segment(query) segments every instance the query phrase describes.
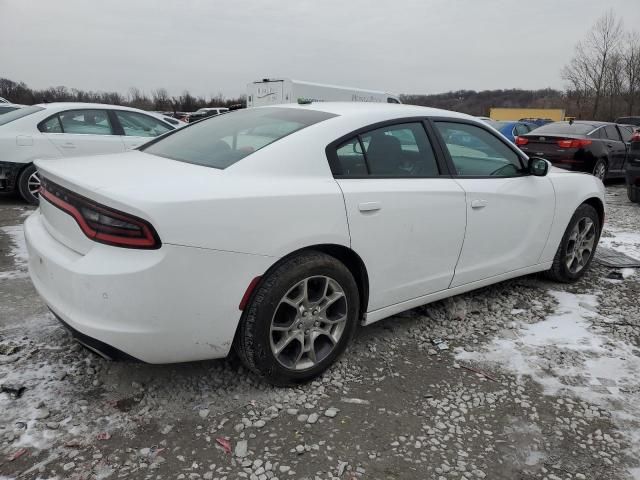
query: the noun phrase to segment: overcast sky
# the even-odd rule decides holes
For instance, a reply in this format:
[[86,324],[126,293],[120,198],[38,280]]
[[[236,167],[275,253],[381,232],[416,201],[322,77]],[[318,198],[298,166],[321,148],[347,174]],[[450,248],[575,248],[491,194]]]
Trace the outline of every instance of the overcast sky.
[[0,0],[0,75],[38,88],[59,85],[84,89],[126,92],[133,85],[147,92],[163,86],[176,95],[187,89],[195,94],[235,96],[245,92],[247,82],[266,77],[283,77],[390,91],[396,93],[435,93],[460,89],[527,88],[564,87],[559,72],[572,56],[574,45],[608,7],[625,20],[625,26],[640,28],[640,0],[393,0],[267,0]]

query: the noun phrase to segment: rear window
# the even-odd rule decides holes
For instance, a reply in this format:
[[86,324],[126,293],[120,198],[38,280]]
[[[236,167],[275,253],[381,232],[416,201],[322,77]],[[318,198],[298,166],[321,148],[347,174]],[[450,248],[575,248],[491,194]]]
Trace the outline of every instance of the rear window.
[[304,128],[335,116],[334,114],[311,110],[269,107],[237,111],[229,114],[212,117],[177,131],[142,149],[148,153],[175,160],[220,169],[224,169],[256,151],[286,136]]
[[12,111],[4,114],[0,116],[0,125],[3,125],[45,109],[43,107],[33,106],[29,106]]
[[575,123],[571,124],[568,122],[556,122],[541,126],[535,130],[535,135],[552,134],[564,134],[585,135],[597,128],[597,125],[581,123]]

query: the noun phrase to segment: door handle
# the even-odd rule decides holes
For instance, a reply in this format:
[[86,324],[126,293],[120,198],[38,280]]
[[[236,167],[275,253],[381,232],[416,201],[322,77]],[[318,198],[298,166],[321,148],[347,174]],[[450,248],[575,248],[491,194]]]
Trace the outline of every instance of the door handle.
[[359,211],[364,212],[371,212],[380,210],[382,207],[381,203],[376,201],[377,202],[367,202],[359,203],[358,206]]
[[480,209],[486,207],[488,204],[489,203],[485,200],[473,200],[471,203],[471,207],[474,209]]
[[76,145],[70,142],[67,142],[62,144],[61,145],[62,148],[72,149],[76,148]]

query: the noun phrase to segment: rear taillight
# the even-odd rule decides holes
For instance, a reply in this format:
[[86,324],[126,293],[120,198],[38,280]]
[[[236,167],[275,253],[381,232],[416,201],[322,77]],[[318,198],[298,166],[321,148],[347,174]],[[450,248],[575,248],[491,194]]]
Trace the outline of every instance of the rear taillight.
[[119,247],[143,249],[157,249],[161,247],[161,242],[153,226],[141,218],[107,207],[68,190],[42,177],[41,184],[40,197],[57,207],[74,218],[80,228],[87,237],[97,242]]
[[515,144],[519,146],[525,145],[529,143],[529,140],[523,137],[517,136],[515,139]]
[[581,148],[589,145],[593,142],[591,140],[583,139],[562,139],[557,141],[557,145],[561,148]]

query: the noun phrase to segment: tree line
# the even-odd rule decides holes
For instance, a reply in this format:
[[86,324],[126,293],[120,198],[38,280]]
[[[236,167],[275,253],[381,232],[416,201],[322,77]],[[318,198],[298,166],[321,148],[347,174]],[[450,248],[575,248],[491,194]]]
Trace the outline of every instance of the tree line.
[[[573,58],[561,71],[562,78],[568,83],[565,91],[550,89],[529,90],[517,89],[476,91],[472,90],[463,90],[431,95],[413,94],[404,94],[400,96],[403,103],[428,106],[457,111],[478,116],[487,116],[492,107],[537,108],[563,108],[567,115],[580,119],[613,120],[619,116],[640,115],[640,32],[625,30],[621,21],[610,10],[600,18],[576,46]],[[29,104],[59,101],[86,102],[126,105],[147,110],[191,112],[203,107],[242,105],[246,103],[246,97],[226,98],[220,94],[208,98],[193,95],[186,90],[181,95],[171,96],[165,88],[154,89],[148,94],[136,87],[131,87],[127,93],[86,91],[80,89],[61,86],[38,90],[29,87],[24,83],[0,77],[0,97],[6,98],[15,103]]]
[[44,89],[33,89],[23,82],[18,82],[4,78],[0,78],[0,96],[14,103],[31,105],[31,104],[55,102],[83,102],[122,105],[153,111],[191,112],[204,107],[228,107],[232,105],[245,104],[245,97],[226,98],[220,94],[208,98],[193,95],[186,90],[181,95],[171,96],[165,88],[153,89],[149,95],[137,87],[130,88],[126,95],[116,92],[89,91],[63,86],[51,87]]

